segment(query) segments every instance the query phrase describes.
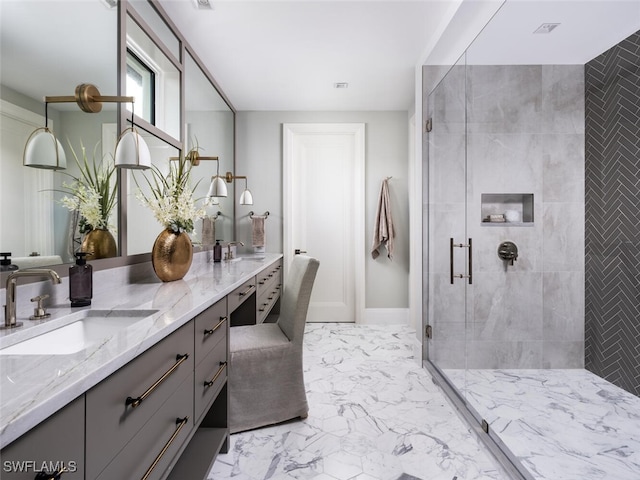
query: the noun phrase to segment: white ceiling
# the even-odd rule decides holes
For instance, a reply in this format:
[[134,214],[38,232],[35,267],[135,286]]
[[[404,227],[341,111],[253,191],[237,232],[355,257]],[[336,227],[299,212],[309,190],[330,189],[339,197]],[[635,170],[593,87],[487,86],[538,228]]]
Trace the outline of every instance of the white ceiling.
[[[469,48],[466,62],[474,64],[501,64],[505,65],[526,64],[534,65],[541,64],[585,64],[640,29],[640,0],[507,0]],[[560,23],[551,33],[543,34],[533,32],[544,23]]]
[[[207,66],[237,110],[407,110],[413,103],[416,66],[447,10],[458,2],[450,0],[396,1],[274,1],[212,0],[213,10],[198,10],[192,0],[159,0],[163,7]],[[334,89],[335,82],[349,82],[346,89]]]
[[[442,25],[459,0],[281,0],[212,0],[213,10],[197,10],[194,0],[158,0],[206,65],[237,110],[350,110],[408,110],[413,103],[415,71]],[[115,10],[106,8],[100,0],[0,0],[0,55],[2,59],[1,83],[33,98],[41,99],[43,95],[71,95],[76,84],[84,82],[96,83],[106,96],[116,92],[115,37]],[[508,0],[475,41],[468,57],[469,63],[584,63],[640,28],[640,0]],[[560,26],[548,35],[534,35],[532,31],[544,22],[560,22]],[[78,22],[74,15],[79,13],[85,18],[95,18],[93,23]],[[334,89],[334,82],[349,82],[348,89]],[[464,0],[469,3],[495,0]]]

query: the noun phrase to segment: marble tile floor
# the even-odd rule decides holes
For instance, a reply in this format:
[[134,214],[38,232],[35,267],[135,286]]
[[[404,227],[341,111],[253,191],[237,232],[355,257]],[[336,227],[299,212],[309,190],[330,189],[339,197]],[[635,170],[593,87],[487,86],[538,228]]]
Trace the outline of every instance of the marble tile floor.
[[444,370],[448,377],[466,397],[469,404],[481,416],[535,480],[640,480],[640,399],[586,370],[577,369],[553,370],[514,370],[503,370]]
[[432,381],[428,372],[420,367],[413,358],[412,345],[415,332],[405,326],[369,326],[335,324],[308,324],[305,336],[304,368],[310,412],[307,419],[231,435],[229,453],[219,455],[208,476],[208,480],[264,480],[269,479],[368,480],[510,480],[508,476],[458,415],[441,390]]

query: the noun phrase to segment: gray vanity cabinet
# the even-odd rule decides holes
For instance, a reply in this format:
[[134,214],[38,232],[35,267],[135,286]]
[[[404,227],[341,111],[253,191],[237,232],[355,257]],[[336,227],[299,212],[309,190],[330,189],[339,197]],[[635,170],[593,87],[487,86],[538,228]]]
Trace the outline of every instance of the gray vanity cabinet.
[[228,374],[227,366],[228,350],[228,333],[229,323],[227,313],[227,303],[225,299],[217,303],[195,318],[195,360],[194,409],[196,422],[199,422],[221,390],[226,382]]
[[274,308],[280,293],[282,262],[278,260],[250,278],[232,292],[126,364],[62,409],[3,449],[0,476],[3,480],[32,480],[43,465],[65,467],[61,480],[196,480],[205,479],[218,453],[229,451],[228,402],[227,378],[234,373],[228,369],[229,331],[235,320],[241,324],[253,324],[265,320],[258,317],[257,296],[265,297],[267,304],[265,316]]
[[219,452],[227,453],[229,439],[228,416],[228,393],[227,386],[228,368],[229,334],[230,323],[227,309],[229,296],[201,313],[194,319],[195,327],[195,371],[193,388],[194,396],[194,415],[196,428],[193,436],[168,477],[169,480],[199,480],[205,478]]
[[[175,419],[188,417],[188,421],[181,429],[182,434],[193,426],[193,388],[179,388],[186,380],[192,382],[194,363],[194,322],[189,322],[104,380],[86,393],[86,449],[87,479],[113,479],[130,477],[116,474],[126,467],[134,467],[144,473],[176,429]],[[152,457],[148,465],[142,463],[148,456]],[[170,458],[170,451],[164,457]],[[157,471],[163,471],[158,464]]]
[[271,313],[275,314],[279,313],[278,303],[282,286],[282,261],[279,260],[262,271],[256,276],[257,282],[257,306],[256,319],[257,323],[263,323]]
[[68,480],[81,480],[85,479],[84,460],[84,429],[85,399],[84,394],[4,448],[0,454],[2,465],[0,471],[0,477],[4,480],[33,480],[39,472],[53,473],[63,468],[67,471],[61,475],[61,479]]

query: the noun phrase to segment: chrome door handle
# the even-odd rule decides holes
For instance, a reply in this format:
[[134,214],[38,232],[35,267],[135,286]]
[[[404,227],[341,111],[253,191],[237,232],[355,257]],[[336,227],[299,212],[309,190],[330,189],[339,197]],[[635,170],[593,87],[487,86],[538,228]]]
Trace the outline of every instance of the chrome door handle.
[[[454,243],[454,239],[450,237],[450,284],[454,284],[454,278],[467,278],[469,284],[472,284],[472,240],[470,237],[468,240],[468,244],[459,243],[459,244]],[[468,270],[467,274],[454,274],[454,247],[463,248],[468,248]]]

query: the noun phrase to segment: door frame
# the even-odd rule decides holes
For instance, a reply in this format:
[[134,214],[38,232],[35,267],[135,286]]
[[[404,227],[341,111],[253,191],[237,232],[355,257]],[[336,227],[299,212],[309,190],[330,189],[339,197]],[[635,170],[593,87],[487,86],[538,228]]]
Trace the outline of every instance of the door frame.
[[354,261],[355,323],[360,323],[364,320],[365,302],[365,257],[366,253],[365,228],[365,123],[284,123],[283,128],[283,240],[285,276],[294,255],[293,230],[290,219],[293,219],[292,203],[294,179],[292,166],[297,138],[300,135],[331,135],[351,135],[354,140],[354,157],[351,167],[354,180],[353,189],[354,220],[353,225],[353,255]]

